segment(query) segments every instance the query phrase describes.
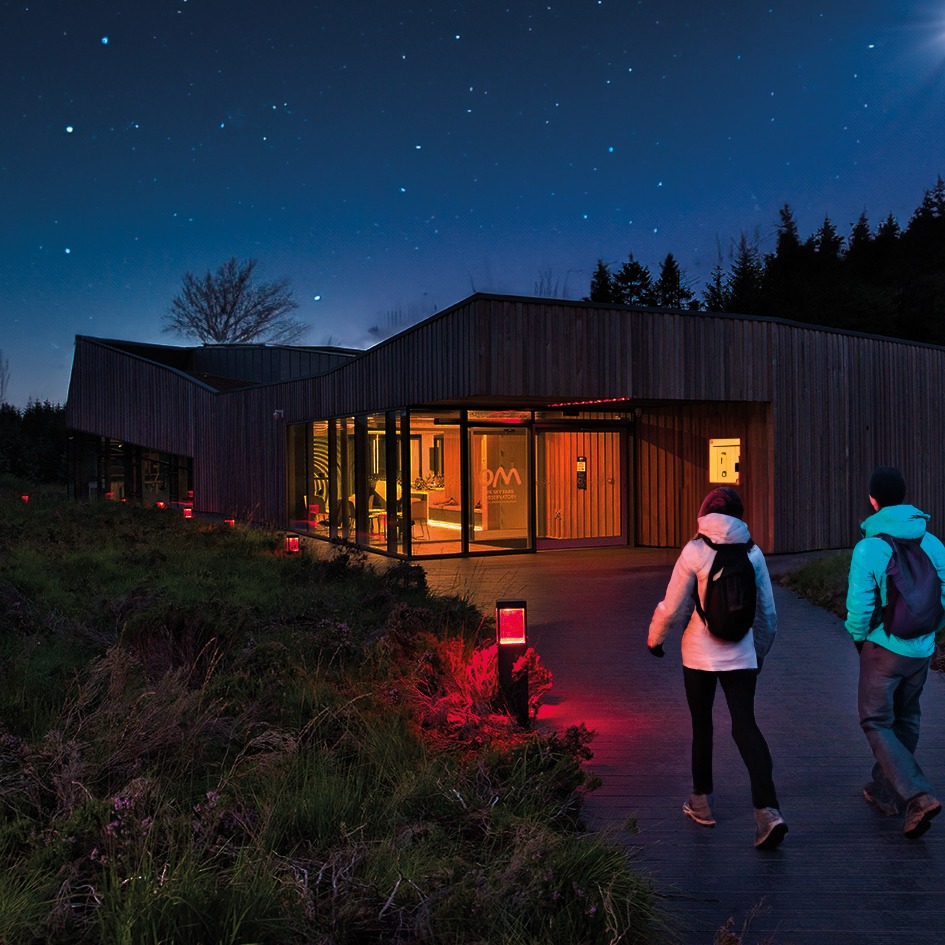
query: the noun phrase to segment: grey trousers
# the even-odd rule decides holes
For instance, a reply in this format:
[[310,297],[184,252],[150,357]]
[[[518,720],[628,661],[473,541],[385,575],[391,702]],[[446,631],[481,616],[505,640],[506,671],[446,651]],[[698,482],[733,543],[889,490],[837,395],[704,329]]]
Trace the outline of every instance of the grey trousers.
[[932,793],[932,787],[914,756],[918,744],[921,717],[920,698],[929,672],[930,658],[903,657],[875,643],[867,642],[861,651],[858,693],[858,706],[861,725],[876,760],[872,774],[872,794],[883,800],[907,802],[920,793]]

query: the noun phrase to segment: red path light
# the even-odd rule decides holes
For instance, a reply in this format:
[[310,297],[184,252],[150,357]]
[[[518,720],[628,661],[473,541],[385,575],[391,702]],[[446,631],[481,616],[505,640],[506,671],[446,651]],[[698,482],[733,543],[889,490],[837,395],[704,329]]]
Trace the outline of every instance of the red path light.
[[188,506],[184,506],[182,510],[183,518],[186,519],[193,519],[193,509]]
[[496,635],[498,647],[498,677],[500,699],[523,727],[529,723],[529,712],[528,670],[521,665],[527,650],[526,600],[498,600],[496,604]]
[[518,644],[525,645],[527,641],[526,618],[526,600],[505,600],[496,602],[496,623],[497,643],[501,646],[514,645]]
[[234,527],[235,525],[235,519],[231,518],[226,518],[228,519],[224,519],[224,523],[230,527]]
[[21,495],[21,499],[23,502],[28,504],[30,500],[30,496],[28,495]]
[[299,553],[301,549],[300,540],[300,535],[293,533],[287,533],[285,536],[284,549],[286,553],[292,554]]

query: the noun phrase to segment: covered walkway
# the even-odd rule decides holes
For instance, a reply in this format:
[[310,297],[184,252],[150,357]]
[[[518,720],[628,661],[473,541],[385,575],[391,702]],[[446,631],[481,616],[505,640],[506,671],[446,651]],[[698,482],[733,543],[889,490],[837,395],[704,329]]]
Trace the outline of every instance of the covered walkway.
[[[775,760],[775,776],[789,832],[781,848],[764,854],[752,848],[753,820],[747,776],[729,735],[724,698],[717,699],[714,829],[699,828],[680,812],[689,790],[689,721],[683,690],[678,640],[669,640],[665,659],[653,659],[645,649],[646,625],[665,587],[676,553],[620,548],[492,558],[424,562],[432,589],[465,595],[488,611],[500,597],[527,599],[530,641],[554,675],[554,685],[538,721],[561,727],[582,722],[597,732],[591,764],[604,786],[588,798],[590,824],[613,834],[655,882],[683,945],[711,945],[715,931],[731,918],[737,931],[750,924],[744,945],[762,943],[768,935],[778,945],[940,945],[945,928],[945,816],[920,840],[905,840],[899,820],[877,815],[860,796],[872,759],[855,712],[856,652],[839,620],[775,585],[780,633],[759,681],[757,714]],[[945,678],[935,673],[926,688],[919,759],[940,794],[945,798]],[[768,563],[774,576],[795,564],[794,560],[772,558]]]

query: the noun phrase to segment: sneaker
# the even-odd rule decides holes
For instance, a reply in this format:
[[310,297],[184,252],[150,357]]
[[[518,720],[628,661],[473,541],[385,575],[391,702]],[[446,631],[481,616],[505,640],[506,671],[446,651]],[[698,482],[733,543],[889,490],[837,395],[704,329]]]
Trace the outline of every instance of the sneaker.
[[758,849],[768,850],[776,848],[780,844],[788,830],[787,825],[777,808],[766,807],[755,810],[756,831],[754,845]]
[[895,816],[901,813],[901,808],[897,801],[888,799],[881,796],[876,792],[870,790],[871,785],[867,785],[863,789],[862,793],[865,800],[885,816]]
[[943,806],[937,799],[926,793],[922,793],[909,800],[906,809],[906,815],[903,830],[905,836],[910,839],[915,839],[923,835],[931,826],[931,820],[941,812]]
[[713,827],[717,824],[711,809],[711,795],[701,794],[691,794],[689,800],[683,804],[683,812],[697,823],[705,826]]

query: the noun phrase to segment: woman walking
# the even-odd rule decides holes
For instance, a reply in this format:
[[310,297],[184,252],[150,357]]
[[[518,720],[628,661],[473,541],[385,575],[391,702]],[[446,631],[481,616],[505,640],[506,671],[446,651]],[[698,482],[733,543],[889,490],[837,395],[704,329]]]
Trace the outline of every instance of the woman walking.
[[[768,746],[753,714],[757,676],[776,635],[776,615],[770,579],[762,552],[751,541],[740,496],[734,488],[725,486],[710,490],[698,512],[698,534],[681,550],[662,602],[657,606],[649,627],[647,646],[654,656],[664,656],[663,643],[670,633],[682,631],[681,650],[685,689],[692,721],[692,792],[682,811],[699,824],[713,828],[716,822],[712,812],[713,778],[713,706],[717,685],[721,685],[731,718],[733,738],[749,773],[756,826],[754,845],[761,850],[777,848],[788,829],[781,813],[772,774],[773,766]],[[739,556],[745,569],[744,588],[738,589]],[[738,605],[747,610],[747,616],[739,616]],[[721,601],[723,588],[730,603]]]

